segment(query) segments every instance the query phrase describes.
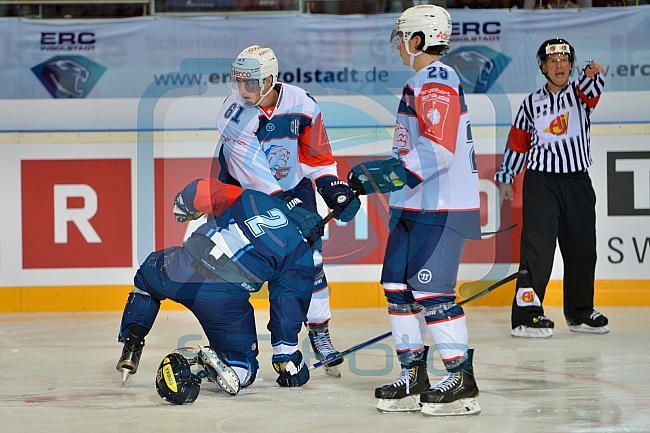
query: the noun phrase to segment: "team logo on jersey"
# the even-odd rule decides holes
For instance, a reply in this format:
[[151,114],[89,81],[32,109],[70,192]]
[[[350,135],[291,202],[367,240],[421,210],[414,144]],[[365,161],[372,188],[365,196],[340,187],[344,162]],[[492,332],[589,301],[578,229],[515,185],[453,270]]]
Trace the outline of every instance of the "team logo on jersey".
[[452,96],[450,92],[438,87],[433,87],[427,88],[423,87],[422,91],[419,96],[425,112],[430,123],[423,135],[431,137],[438,141],[443,140],[444,130],[444,126],[449,110]]
[[427,284],[431,282],[432,278],[432,274],[430,270],[426,269],[421,269],[418,273],[418,281],[423,284]]
[[267,158],[271,171],[274,175],[274,177],[278,180],[285,178],[289,175],[291,168],[287,166],[290,161],[290,152],[285,148],[281,146],[271,146],[266,153]]
[[435,108],[432,108],[428,111],[427,116],[429,120],[433,125],[437,125],[440,121],[441,119],[441,115],[439,111],[434,107]]
[[107,69],[103,66],[82,56],[55,56],[48,60],[31,68],[32,71],[51,95],[55,98],[82,98],[86,97]]
[[408,136],[408,132],[402,125],[398,120],[395,127],[394,142],[397,146],[397,153],[400,157],[408,154],[409,150],[406,148]]
[[293,119],[290,123],[290,127],[291,133],[295,135],[299,135],[299,119],[295,118],[297,119]]
[[266,125],[266,129],[269,133],[270,132],[274,131],[275,127],[273,123],[269,123]]
[[488,47],[484,46],[466,46],[452,51],[443,58],[444,62],[455,69],[460,79],[463,86],[468,93],[486,93],[505,69],[510,62],[511,58]]
[[567,133],[568,125],[568,118],[569,114],[568,112],[564,114],[557,116],[549,125],[544,131],[545,132],[550,133],[557,136],[561,135],[565,135]]

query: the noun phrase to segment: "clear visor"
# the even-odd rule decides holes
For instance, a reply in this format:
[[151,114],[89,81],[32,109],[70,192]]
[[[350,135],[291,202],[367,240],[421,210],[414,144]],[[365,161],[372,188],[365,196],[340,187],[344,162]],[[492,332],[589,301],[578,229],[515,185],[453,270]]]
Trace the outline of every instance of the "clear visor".
[[390,40],[390,44],[391,48],[395,48],[402,40],[403,34],[402,32],[397,30],[398,29],[394,29],[391,34]]
[[231,75],[230,80],[230,87],[232,93],[237,93],[241,94],[242,90],[248,93],[254,94],[261,91],[260,82],[256,79],[248,79],[236,78]]
[[569,57],[567,54],[563,53],[556,53],[556,54],[548,56],[547,55],[546,63],[549,64],[568,64],[569,62]]

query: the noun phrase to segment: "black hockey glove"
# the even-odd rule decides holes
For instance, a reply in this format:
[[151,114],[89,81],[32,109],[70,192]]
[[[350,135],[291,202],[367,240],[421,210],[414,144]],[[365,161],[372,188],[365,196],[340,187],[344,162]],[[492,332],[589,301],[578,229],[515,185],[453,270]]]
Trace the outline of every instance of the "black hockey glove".
[[324,234],[324,224],[322,218],[315,212],[306,207],[299,198],[287,198],[283,206],[283,211],[285,214],[299,230],[305,239],[311,244],[313,244],[319,240]]
[[357,165],[352,168],[348,175],[348,180],[351,187],[362,194],[371,194],[376,192],[383,193],[389,193],[401,189],[405,186],[406,170],[400,161],[395,158],[390,158],[386,160],[379,160],[369,161]]
[[[289,356],[285,355],[273,356],[273,366],[275,370],[279,375],[276,381],[281,387],[296,387],[306,384],[310,377],[309,369],[304,362],[303,357],[300,351],[296,351],[295,353]],[[282,362],[287,362],[283,369],[280,365]]]
[[175,219],[177,223],[181,223],[192,220],[195,220],[201,217],[203,213],[195,210],[190,205],[186,205],[183,196],[183,190],[176,195],[174,202],[174,206],[173,211]]
[[318,188],[318,192],[323,198],[328,207],[333,211],[334,218],[342,222],[348,222],[352,220],[360,208],[360,201],[353,191],[345,181],[338,180],[334,180],[323,184]]

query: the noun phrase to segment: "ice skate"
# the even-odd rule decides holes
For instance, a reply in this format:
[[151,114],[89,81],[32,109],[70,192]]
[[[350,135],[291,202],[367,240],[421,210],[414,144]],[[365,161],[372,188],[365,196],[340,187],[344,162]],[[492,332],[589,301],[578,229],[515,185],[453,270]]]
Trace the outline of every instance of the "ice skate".
[[122,373],[122,386],[125,386],[129,376],[136,373],[138,368],[144,344],[144,338],[147,332],[145,328],[138,326],[132,326],[129,332],[129,336],[123,340],[124,346],[120,357],[116,366],[116,369]]
[[574,318],[567,318],[567,324],[570,330],[574,332],[601,334],[609,333],[608,323],[608,319],[596,310],[591,311],[593,312],[580,314]]
[[481,409],[476,400],[479,394],[479,390],[475,381],[472,363],[473,353],[473,349],[469,349],[467,358],[461,367],[454,371],[448,371],[447,375],[436,385],[429,390],[420,394],[421,411],[423,415],[430,416],[456,416],[475,415],[480,413]]
[[215,351],[209,346],[204,347],[199,344],[198,363],[203,367],[205,372],[202,376],[206,378],[207,380],[216,384],[227,393],[231,395],[236,395],[239,391],[241,387],[239,378],[235,372],[228,364],[223,355]]
[[[340,354],[334,347],[331,341],[327,322],[323,325],[317,326],[311,325],[307,325],[309,338],[311,346],[317,360],[322,361],[328,358]],[[343,364],[343,358],[341,358],[323,365],[326,374],[335,377],[341,377],[341,373],[338,365]]]
[[512,329],[511,336],[525,338],[549,338],[553,336],[554,321],[553,322],[545,316],[541,315],[531,319],[527,325],[521,325]]
[[397,378],[390,384],[375,389],[375,397],[379,399],[377,406],[378,412],[415,412],[420,411],[421,407],[420,402],[420,393],[428,389],[430,384],[426,367],[426,356],[421,360],[415,361],[410,363],[409,368],[403,368]]

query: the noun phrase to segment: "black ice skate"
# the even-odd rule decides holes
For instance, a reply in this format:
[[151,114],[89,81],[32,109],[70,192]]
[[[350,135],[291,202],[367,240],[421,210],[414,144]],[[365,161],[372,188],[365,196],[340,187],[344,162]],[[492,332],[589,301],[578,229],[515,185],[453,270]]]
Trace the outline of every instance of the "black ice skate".
[[479,390],[476,383],[472,364],[473,354],[473,349],[468,349],[467,358],[463,364],[457,369],[452,371],[448,371],[446,376],[436,385],[429,390],[420,394],[420,402],[422,406],[421,412],[425,415],[430,416],[458,416],[479,414],[481,410],[475,398],[479,395]]
[[144,344],[144,338],[147,333],[147,329],[136,325],[130,328],[128,337],[123,340],[124,344],[121,357],[120,357],[116,366],[116,369],[122,373],[122,386],[125,386],[129,376],[136,373],[138,368]]
[[430,385],[426,365],[426,349],[424,354],[420,360],[414,361],[409,364],[409,368],[403,368],[397,378],[390,384],[375,389],[375,397],[379,400],[377,404],[377,410],[381,412],[415,412],[420,411],[421,407],[420,402],[420,393],[427,390]]
[[[334,347],[331,341],[327,323],[318,326],[312,325],[307,325],[309,338],[311,346],[317,360],[322,361],[330,357],[338,355],[339,353]],[[340,369],[337,366],[343,363],[343,358],[340,358],[329,363],[323,365],[326,374],[335,377],[341,377]]]
[[554,323],[544,315],[542,315],[531,318],[527,324],[518,326],[512,329],[511,336],[515,337],[530,338],[549,338],[553,336]]
[[589,333],[604,334],[609,332],[608,323],[608,319],[596,310],[591,310],[593,311],[576,315],[574,318],[566,318],[570,330],[574,332]]

